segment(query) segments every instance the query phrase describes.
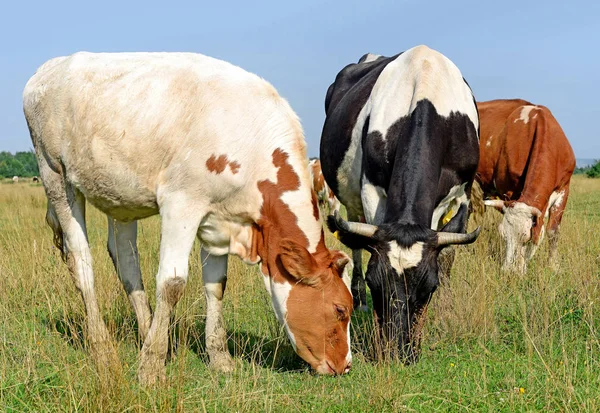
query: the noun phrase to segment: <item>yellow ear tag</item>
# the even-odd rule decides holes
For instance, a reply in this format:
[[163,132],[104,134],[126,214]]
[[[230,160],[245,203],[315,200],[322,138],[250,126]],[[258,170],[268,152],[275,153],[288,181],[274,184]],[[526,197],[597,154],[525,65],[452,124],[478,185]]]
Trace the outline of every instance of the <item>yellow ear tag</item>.
[[453,215],[453,211],[451,210],[449,210],[443,218],[442,220],[442,224],[445,225],[452,219]]
[[340,239],[339,236],[339,231],[336,230],[333,234],[334,237],[339,240]]

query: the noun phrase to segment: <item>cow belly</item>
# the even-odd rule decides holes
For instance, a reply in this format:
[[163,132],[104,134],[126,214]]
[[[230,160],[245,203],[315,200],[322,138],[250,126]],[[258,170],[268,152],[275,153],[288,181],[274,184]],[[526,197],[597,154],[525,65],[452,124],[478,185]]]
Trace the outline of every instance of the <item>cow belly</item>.
[[67,180],[84,194],[87,200],[98,209],[120,221],[129,221],[144,218],[158,213],[158,207],[156,193],[149,183],[151,177],[140,177],[127,168],[123,168],[114,163],[108,167],[102,167],[87,160],[88,166],[79,165],[67,167]]
[[116,185],[110,187],[102,185],[107,182],[102,180],[102,184],[98,185],[89,184],[84,187],[78,186],[81,191],[89,202],[97,208],[105,213],[110,215],[114,218],[125,222],[145,218],[157,214],[159,209],[156,200],[155,194],[140,186],[126,185],[128,186]]

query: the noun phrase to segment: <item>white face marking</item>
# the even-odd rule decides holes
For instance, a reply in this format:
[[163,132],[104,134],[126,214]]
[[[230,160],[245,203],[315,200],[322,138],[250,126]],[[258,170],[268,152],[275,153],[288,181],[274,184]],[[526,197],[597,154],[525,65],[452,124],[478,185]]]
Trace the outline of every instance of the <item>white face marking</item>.
[[523,272],[525,268],[525,244],[529,242],[531,238],[532,218],[531,207],[521,202],[517,202],[514,207],[506,208],[503,219],[499,226],[499,231],[506,243],[506,254],[503,268],[508,269],[515,268]]
[[287,322],[287,301],[292,288],[292,285],[286,282],[280,283],[274,282],[271,277],[267,275],[263,275],[263,280],[268,293],[271,297],[272,306],[274,310],[277,319],[284,327],[295,351],[296,349],[296,343],[294,334],[291,331]]
[[468,205],[470,201],[467,197],[465,191],[466,183],[463,184],[455,186],[451,188],[448,194],[438,205],[435,209],[432,217],[431,228],[436,231],[440,229],[445,225],[442,221],[442,218],[451,211],[452,217],[457,213],[461,205]]
[[408,248],[401,247],[394,241],[389,242],[390,250],[388,253],[388,258],[393,268],[400,274],[401,274],[407,269],[415,267],[421,262],[423,253],[424,243],[419,241]]
[[525,105],[527,106],[523,106],[520,113],[520,117],[517,119],[515,119],[514,123],[515,123],[520,120],[527,124],[529,120],[529,115],[531,111],[531,110],[536,108],[536,106],[530,105]]
[[351,363],[352,359],[351,347],[350,336],[350,322],[348,322],[347,327],[347,338],[348,352],[346,356],[346,360],[347,364]]
[[490,147],[492,143],[493,135],[490,135],[486,144],[486,147]]

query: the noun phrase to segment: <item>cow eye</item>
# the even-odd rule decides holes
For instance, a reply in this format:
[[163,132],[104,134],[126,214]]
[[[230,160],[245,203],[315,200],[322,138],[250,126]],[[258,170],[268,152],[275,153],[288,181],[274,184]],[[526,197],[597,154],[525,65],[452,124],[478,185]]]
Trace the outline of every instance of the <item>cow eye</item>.
[[340,321],[342,321],[348,318],[348,311],[346,307],[342,305],[334,304],[336,318]]

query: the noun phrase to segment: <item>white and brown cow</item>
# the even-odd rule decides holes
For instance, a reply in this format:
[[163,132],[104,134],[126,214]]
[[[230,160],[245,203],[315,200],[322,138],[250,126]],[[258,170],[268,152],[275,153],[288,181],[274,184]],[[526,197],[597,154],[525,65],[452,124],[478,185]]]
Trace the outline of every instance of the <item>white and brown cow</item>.
[[339,211],[341,205],[339,201],[327,184],[324,178],[321,168],[321,164],[319,159],[311,159],[309,162],[309,170],[311,175],[312,187],[316,194],[319,204],[322,209],[328,208],[330,214],[334,214],[334,212]]
[[[143,344],[138,377],[147,385],[164,378],[169,318],[186,285],[189,255],[196,237],[202,242],[203,277],[207,302],[206,347],[212,367],[222,371],[232,370],[234,364],[228,351],[222,313],[222,301],[226,282],[228,253],[236,255],[248,263],[259,263],[274,309],[297,353],[321,374],[346,373],[350,367],[349,319],[352,311],[352,296],[342,277],[349,258],[345,253],[326,248],[317,202],[311,189],[303,132],[297,116],[269,83],[231,64],[202,55],[183,53],[138,53],[104,54],[78,53],[72,56],[55,58],[42,65],[24,88],[24,108],[48,201],[47,219],[86,306],[88,340],[100,373],[111,374],[121,366],[99,311],[95,293],[92,260],[86,232],[85,210],[86,200],[108,215],[108,249],[137,316]],[[136,244],[137,220],[157,214],[161,216],[160,262],[156,278],[157,303],[153,318],[142,282]]]
[[576,164],[574,153],[561,127],[548,108],[517,99],[509,100],[496,100],[477,103],[480,119],[481,136],[480,157],[476,178],[486,198],[500,198],[485,200],[486,205],[493,206],[505,213],[499,229],[506,243],[506,253],[503,268],[510,270],[526,271],[526,261],[532,258],[544,235],[544,219],[548,218],[547,230],[549,239],[549,252],[551,264],[556,267],[555,255],[559,228],[568,197],[570,180]]

